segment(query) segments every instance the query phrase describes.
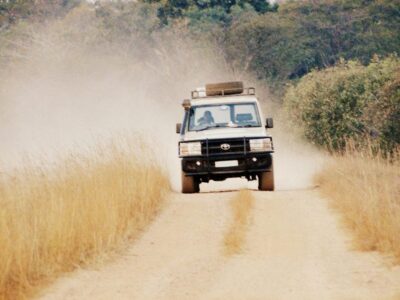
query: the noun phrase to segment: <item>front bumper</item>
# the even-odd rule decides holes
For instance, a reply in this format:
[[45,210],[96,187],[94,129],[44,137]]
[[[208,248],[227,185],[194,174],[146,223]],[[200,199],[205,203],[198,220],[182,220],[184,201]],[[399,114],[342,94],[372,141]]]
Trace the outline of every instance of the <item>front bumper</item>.
[[[227,175],[224,177],[234,177],[245,176],[262,172],[269,170],[272,164],[272,152],[258,152],[252,153],[251,152],[244,154],[236,154],[220,156],[211,156],[207,157],[203,156],[193,157],[183,157],[181,163],[183,172],[190,176],[198,176]],[[216,167],[215,161],[231,161],[235,160],[239,161],[237,166],[227,167]]]
[[[250,180],[254,179],[261,172],[269,171],[272,166],[273,144],[271,150],[262,152],[257,152],[251,151],[250,142],[251,139],[261,139],[266,137],[245,137],[241,138],[208,139],[190,142],[201,142],[201,155],[195,156],[181,156],[182,171],[189,176],[195,176],[199,178],[203,181],[211,180],[223,180],[232,177],[245,177]],[[221,167],[221,163],[217,167],[216,162],[224,162],[222,161],[237,161],[237,165],[233,166]],[[227,145],[229,147],[223,147]]]

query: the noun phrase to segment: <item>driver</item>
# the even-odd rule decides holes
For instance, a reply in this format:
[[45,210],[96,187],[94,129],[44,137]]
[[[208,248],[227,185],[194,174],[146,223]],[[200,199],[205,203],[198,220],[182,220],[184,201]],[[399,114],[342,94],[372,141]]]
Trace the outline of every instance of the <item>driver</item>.
[[214,119],[211,112],[207,110],[208,111],[205,111],[203,115],[199,120],[199,125],[211,125],[215,123]]

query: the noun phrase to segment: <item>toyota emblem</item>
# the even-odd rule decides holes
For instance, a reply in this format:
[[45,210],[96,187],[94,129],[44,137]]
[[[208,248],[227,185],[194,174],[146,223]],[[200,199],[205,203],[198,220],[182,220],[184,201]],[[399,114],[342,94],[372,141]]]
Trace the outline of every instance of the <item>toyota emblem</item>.
[[220,148],[225,151],[228,151],[230,148],[231,147],[230,144],[226,143],[222,144],[221,144]]

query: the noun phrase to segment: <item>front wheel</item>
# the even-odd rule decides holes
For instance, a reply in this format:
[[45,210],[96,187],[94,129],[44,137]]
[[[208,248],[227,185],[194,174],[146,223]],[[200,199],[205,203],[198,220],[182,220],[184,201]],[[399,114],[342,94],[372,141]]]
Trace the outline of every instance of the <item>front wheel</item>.
[[200,190],[199,186],[200,184],[198,180],[193,176],[187,176],[183,171],[181,175],[182,187],[182,193],[198,193]]
[[270,170],[265,172],[261,172],[258,176],[258,189],[262,191],[274,191],[274,177],[273,164],[271,164],[271,166]]

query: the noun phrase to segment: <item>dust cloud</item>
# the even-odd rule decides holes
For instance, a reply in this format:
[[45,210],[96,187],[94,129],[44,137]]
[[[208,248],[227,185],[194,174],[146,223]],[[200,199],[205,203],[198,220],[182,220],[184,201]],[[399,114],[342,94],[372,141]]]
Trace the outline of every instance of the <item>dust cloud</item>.
[[[129,49],[116,44],[106,49],[84,44],[85,32],[78,29],[82,24],[77,23],[78,28],[71,29],[71,22],[67,34],[62,24],[31,30],[29,41],[9,54],[14,61],[0,71],[0,164],[6,169],[18,166],[24,161],[24,156],[43,157],[50,161],[59,159],[67,153],[85,150],[102,140],[106,140],[119,135],[140,133],[151,146],[162,165],[167,167],[173,189],[180,190],[180,165],[177,156],[177,145],[178,137],[175,133],[175,123],[180,122],[183,114],[180,101],[189,97],[191,90],[208,82],[236,80],[252,81],[245,76],[234,74],[221,56],[211,48],[195,46],[193,42],[177,33],[163,33],[149,44],[144,40],[132,40]],[[277,187],[281,189],[308,187],[317,163],[315,154],[297,142],[289,147],[283,133],[275,136]],[[223,186],[228,189],[246,186],[254,187],[255,183],[235,180],[216,184],[217,189]],[[267,104],[268,95],[263,95],[262,100]],[[91,28],[91,34],[95,33],[96,28]]]
[[275,175],[276,189],[281,190],[306,189],[314,187],[314,176],[322,167],[326,159],[325,155],[312,146],[290,134],[286,134],[278,131],[275,136],[275,164],[274,169]]

